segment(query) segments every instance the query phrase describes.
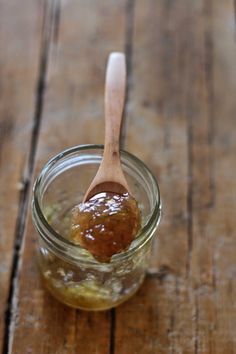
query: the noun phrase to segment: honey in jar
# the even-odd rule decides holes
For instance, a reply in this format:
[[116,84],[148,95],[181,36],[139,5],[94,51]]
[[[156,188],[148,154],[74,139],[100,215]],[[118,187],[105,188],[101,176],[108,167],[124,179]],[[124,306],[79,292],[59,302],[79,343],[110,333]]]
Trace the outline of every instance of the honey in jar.
[[87,201],[76,206],[73,211],[72,224],[72,228],[70,236],[70,240],[86,249],[100,262],[109,262],[111,257],[115,254],[127,250],[135,237],[141,225],[141,221],[140,212],[136,200],[128,193],[120,194],[116,194],[104,192],[96,195]]

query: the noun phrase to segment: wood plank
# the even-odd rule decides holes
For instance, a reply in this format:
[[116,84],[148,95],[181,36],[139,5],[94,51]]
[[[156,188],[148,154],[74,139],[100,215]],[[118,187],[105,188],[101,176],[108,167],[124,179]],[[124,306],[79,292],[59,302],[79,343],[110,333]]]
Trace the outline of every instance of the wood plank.
[[[198,353],[233,353],[235,346],[235,342],[232,329],[235,328],[234,291],[235,238],[232,233],[235,224],[232,215],[233,205],[235,201],[233,172],[235,158],[234,151],[234,108],[235,102],[234,98],[235,86],[233,67],[235,48],[233,26],[225,28],[226,18],[233,24],[232,3],[222,3],[200,2],[188,8],[189,23],[186,24],[190,45],[187,54],[188,62],[186,78],[188,90],[185,91],[186,113],[189,123],[188,127],[189,141],[189,197],[188,203],[190,215],[189,224],[189,251],[187,255],[190,259],[189,266],[190,278],[187,283],[184,278],[177,278],[178,282],[182,281],[184,289],[190,294],[191,306],[184,308],[179,318],[172,314],[174,324],[171,338],[162,351]],[[119,324],[128,319],[117,309],[117,344],[127,331]],[[145,330],[152,328],[153,322],[144,321],[144,334],[140,341],[146,344]],[[214,137],[214,146],[212,145],[213,119],[217,122],[218,129]],[[190,335],[180,341],[181,333],[191,328]],[[167,273],[171,273],[175,260],[170,258]],[[128,314],[130,319],[135,316],[131,309]],[[161,307],[167,309],[165,297]],[[163,327],[166,327],[165,315],[163,315]],[[225,257],[219,256],[219,250],[224,252]],[[161,252],[166,252],[165,248],[160,246]],[[217,170],[212,168],[216,163],[217,158]],[[231,186],[226,194],[226,185]],[[147,345],[146,352],[152,352]],[[174,226],[169,214],[170,224]],[[173,290],[171,295],[177,298]],[[168,330],[164,334],[168,339]],[[159,290],[155,293],[158,299]],[[129,346],[134,345],[131,339]],[[216,46],[213,52],[213,42]],[[222,210],[222,204],[226,210]],[[179,258],[179,252],[175,254]],[[138,322],[136,313],[136,323]]]
[[194,299],[192,295],[188,290],[183,282],[172,274],[169,274],[163,277],[155,275],[149,275],[146,279],[143,286],[135,297],[117,309],[116,340],[116,352],[120,354],[125,353],[140,353],[140,351],[145,354],[152,353],[164,354],[169,353],[194,353],[193,330],[188,314],[192,311]]
[[[125,42],[126,13],[126,1],[115,2],[110,0],[88,1],[71,0],[71,1],[61,3],[60,22],[56,37],[56,42],[51,38],[47,79],[47,88],[41,126],[41,130],[36,158],[36,174],[48,158],[65,148],[84,143],[103,143],[103,98],[106,60],[110,51],[115,50],[124,50]],[[25,246],[22,258],[22,264],[19,288],[16,294],[17,305],[14,310],[16,314],[12,327],[12,353],[24,354],[28,351],[45,354],[56,350],[57,354],[68,353],[100,353],[109,353],[110,349],[111,316],[110,312],[88,313],[67,308],[51,298],[40,283],[35,263],[34,237],[35,235],[30,216],[28,215]]]
[[[207,1],[205,8],[205,15],[208,20],[205,27],[205,54],[207,69],[206,86],[208,93],[208,116],[210,120],[208,126],[208,135],[204,139],[206,145],[211,144],[209,156],[205,150],[204,155],[211,161],[212,187],[215,196],[207,208],[197,209],[196,199],[203,202],[205,189],[201,191],[199,186],[204,184],[204,173],[195,175],[194,189],[196,197],[193,201],[193,233],[192,274],[194,283],[197,309],[197,330],[196,353],[234,353],[236,348],[235,331],[234,332],[236,315],[235,308],[236,283],[235,278],[236,245],[235,228],[235,217],[233,211],[235,207],[236,193],[235,176],[235,143],[236,139],[235,130],[235,92],[236,86],[235,63],[236,52],[233,1]],[[194,129],[198,133],[202,130],[196,125]]]
[[[48,84],[46,96],[46,104],[44,112],[45,121],[42,125],[40,144],[37,157],[39,169],[47,159],[63,149],[80,144],[89,143],[102,144],[104,135],[103,103],[106,62],[110,51],[124,51],[125,39],[125,19],[126,1],[122,0],[117,5],[113,0],[99,1],[97,5],[90,2],[81,1],[79,2],[71,1],[62,5],[58,42],[51,52],[48,76]],[[119,30],[116,28],[119,22]]]
[[[141,345],[144,353],[162,352],[167,353],[233,353],[235,349],[235,340],[233,336],[235,325],[234,279],[235,249],[233,210],[235,184],[233,179],[235,160],[234,104],[235,80],[233,69],[235,48],[233,27],[225,27],[226,19],[232,24],[233,18],[232,3],[207,1],[197,2],[184,1],[178,2],[144,2],[139,1],[136,8],[134,46],[133,90],[131,94],[130,113],[132,123],[140,128],[142,139],[134,138],[130,146],[140,153],[158,176],[164,201],[163,206],[165,214],[160,229],[159,238],[150,271],[164,276],[162,284],[156,284],[152,277],[152,288],[147,282],[142,294],[134,300],[136,306],[130,306],[128,310],[121,307],[116,310],[116,345],[118,353],[125,353],[127,348],[121,339],[127,338],[128,348],[135,348],[134,352],[138,353]],[[142,77],[142,86],[138,87],[135,81],[138,76]],[[217,123],[218,129],[215,133],[213,146],[214,118]],[[187,136],[187,142],[178,134],[179,130]],[[160,332],[158,334],[159,314],[162,320]],[[156,41],[150,33],[159,33]],[[183,203],[174,203],[180,195]],[[168,54],[161,63],[161,58],[168,49]],[[143,90],[147,96],[142,106]],[[149,146],[153,147],[154,154],[150,156]],[[150,126],[156,138],[151,139]],[[184,174],[178,173],[179,163]],[[179,233],[176,227],[179,223],[182,227]],[[170,121],[167,129],[165,117]],[[170,110],[176,99],[177,104]],[[142,119],[134,119],[138,114]],[[175,212],[177,206],[181,214]],[[139,123],[147,120],[149,124]],[[226,185],[231,187],[225,192]],[[218,253],[224,252],[224,258]],[[170,286],[170,279],[175,275]],[[127,327],[121,326],[126,321]]]
[[[177,273],[186,273],[186,255],[188,246],[187,223],[187,186],[188,164],[187,148],[188,142],[187,132],[188,126],[185,111],[185,103],[187,71],[186,61],[189,55],[187,46],[188,36],[185,29],[188,25],[184,0],[177,3],[162,1],[136,1],[134,25],[133,62],[132,76],[131,80],[132,86],[127,112],[128,116],[128,123],[126,148],[135,154],[147,164],[156,176],[160,185],[164,211],[159,234],[159,239],[156,243],[151,266],[153,273],[161,266],[173,267]],[[186,58],[182,57],[182,51],[186,51]],[[176,259],[176,253],[182,255]],[[180,79],[183,85],[179,86]],[[174,161],[179,161],[178,165]]]
[[142,353],[194,353],[194,342],[195,324],[193,320],[194,303],[195,299],[191,287],[186,277],[189,259],[189,208],[188,201],[189,157],[188,153],[189,143],[189,115],[192,111],[188,98],[192,92],[191,83],[193,74],[191,65],[194,54],[191,44],[196,30],[194,23],[198,15],[196,5],[189,1],[158,1],[150,0],[144,2],[140,0],[135,3],[134,33],[132,58],[133,62],[130,98],[128,109],[127,149],[138,155],[151,169],[158,179],[160,186],[163,203],[163,215],[157,239],[155,243],[148,277],[139,295],[128,303],[116,309],[116,347],[117,353],[124,353],[129,352],[138,353],[142,347]]
[[[0,264],[0,292],[1,296],[0,309],[0,352],[4,351],[8,335],[8,326],[10,318],[10,309],[13,281],[17,274],[18,253],[22,236],[21,231],[24,220],[24,211],[23,202],[27,199],[29,170],[29,164],[27,167],[28,154],[34,121],[34,112],[39,60],[40,38],[42,22],[42,4],[26,0],[20,2],[16,0],[0,0],[0,76],[1,80],[0,87],[0,199],[1,203],[0,212],[0,251],[1,255]],[[24,7],[28,11],[21,11]],[[6,340],[4,345],[4,335]]]

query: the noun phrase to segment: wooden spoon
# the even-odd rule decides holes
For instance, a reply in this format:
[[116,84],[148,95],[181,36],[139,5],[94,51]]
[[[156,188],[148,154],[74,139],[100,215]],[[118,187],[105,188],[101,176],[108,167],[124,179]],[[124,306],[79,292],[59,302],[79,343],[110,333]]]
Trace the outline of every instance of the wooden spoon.
[[121,194],[129,192],[129,188],[123,172],[122,170],[120,158],[120,132],[125,96],[126,76],[125,55],[122,53],[115,52],[110,54],[107,67],[105,89],[105,137],[104,150],[102,160],[96,175],[95,176],[84,197],[84,202],[88,200],[95,195],[104,192],[119,194]]
[[89,251],[99,262],[109,262],[112,256],[128,249],[130,245],[141,226],[141,220],[140,213],[137,202],[130,194],[128,185],[122,170],[120,158],[120,149],[119,145],[121,124],[125,95],[125,80],[126,82],[125,57],[123,53],[112,53],[109,57],[106,74],[105,97],[105,139],[104,150],[102,160],[96,175],[86,193],[83,201],[88,203],[81,203],[73,209],[72,225],[71,230],[70,239]]

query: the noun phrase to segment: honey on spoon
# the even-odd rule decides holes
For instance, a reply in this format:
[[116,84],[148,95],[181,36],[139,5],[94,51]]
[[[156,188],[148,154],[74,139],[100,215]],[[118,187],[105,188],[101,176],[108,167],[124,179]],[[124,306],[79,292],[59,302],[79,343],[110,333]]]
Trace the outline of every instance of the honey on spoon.
[[79,244],[90,252],[98,261],[105,262],[109,262],[111,257],[115,254],[128,249],[141,226],[141,218],[139,209],[136,201],[131,194],[121,166],[119,140],[120,142],[120,130],[125,97],[125,84],[126,80],[125,57],[123,53],[112,53],[109,57],[106,74],[105,95],[105,139],[103,157],[97,173],[94,178],[85,195],[83,202],[76,206],[73,210],[72,223],[70,236],[70,240]]

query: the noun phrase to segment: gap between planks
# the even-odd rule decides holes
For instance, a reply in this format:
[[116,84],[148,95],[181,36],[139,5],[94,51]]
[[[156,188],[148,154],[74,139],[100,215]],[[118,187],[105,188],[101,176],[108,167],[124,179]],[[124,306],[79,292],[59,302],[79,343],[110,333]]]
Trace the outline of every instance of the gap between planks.
[[[207,0],[202,9],[206,24],[206,18],[210,19],[210,28],[205,24],[204,33],[204,40],[203,44],[204,48],[204,68],[206,91],[208,130],[208,144],[210,151],[209,157],[210,173],[210,182],[211,198],[208,204],[203,207],[210,208],[214,207],[215,202],[215,192],[214,165],[214,156],[212,152],[212,146],[214,139],[214,107],[213,103],[214,99],[213,76],[213,57],[214,45],[212,35],[212,0]],[[193,147],[194,149],[193,124],[193,117],[188,113],[188,183],[187,196],[188,224],[188,255],[186,269],[187,278],[190,280],[191,276],[191,262],[193,246],[193,221],[194,213],[199,209],[194,204],[193,195],[194,187],[193,182],[194,175],[193,177],[194,154]],[[194,298],[194,354],[199,354],[199,310],[198,293],[195,291]],[[215,288],[215,276],[213,270],[213,288]],[[236,16],[236,0],[234,0],[234,6]]]
[[235,40],[236,38],[236,0],[234,0],[234,4],[233,2],[234,8],[234,15],[235,29]]
[[121,148],[124,149],[127,132],[128,120],[127,122],[129,97],[131,87],[132,75],[132,59],[133,45],[132,47],[133,40],[134,22],[135,0],[128,0],[126,6],[126,18],[125,41],[125,46],[124,50],[126,55],[126,61],[127,69],[126,67],[127,75],[126,95],[126,99],[123,116],[124,118],[122,125],[120,143]]

